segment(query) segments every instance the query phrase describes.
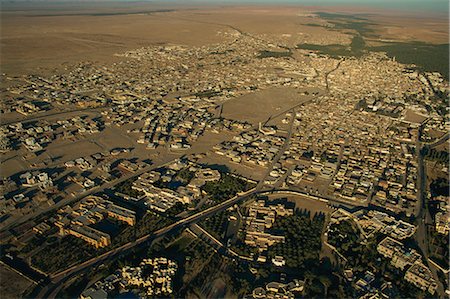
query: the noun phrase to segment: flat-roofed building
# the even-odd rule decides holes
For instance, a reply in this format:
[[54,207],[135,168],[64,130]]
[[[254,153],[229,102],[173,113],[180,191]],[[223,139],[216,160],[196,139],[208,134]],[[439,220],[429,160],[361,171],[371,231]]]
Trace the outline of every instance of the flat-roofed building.
[[434,294],[437,288],[437,284],[433,277],[431,272],[422,262],[418,261],[411,267],[406,271],[405,275],[405,279],[409,282],[413,284],[424,291],[428,291],[430,294]]
[[73,226],[66,230],[65,230],[67,234],[69,234],[84,240],[85,241],[94,246],[97,248],[105,247],[111,244],[110,236],[108,234],[95,229],[88,226]]
[[136,222],[136,219],[135,212],[131,210],[116,205],[109,201],[105,201],[105,210],[108,216],[119,220],[125,222],[130,226],[134,226]]

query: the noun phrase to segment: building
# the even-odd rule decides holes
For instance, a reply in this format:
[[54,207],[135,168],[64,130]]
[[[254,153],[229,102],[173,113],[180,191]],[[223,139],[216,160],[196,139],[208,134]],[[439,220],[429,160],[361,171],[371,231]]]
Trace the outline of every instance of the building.
[[433,295],[437,288],[437,284],[433,277],[431,272],[421,261],[417,261],[414,265],[407,270],[404,279],[413,284],[419,288],[424,291],[428,291],[429,293]]
[[427,291],[432,294],[437,290],[437,284],[432,273],[422,262],[422,257],[413,249],[407,248],[401,243],[387,236],[377,247],[378,252],[387,258],[391,258],[391,264],[395,267],[401,270],[407,269],[404,278],[408,281],[424,291]]
[[261,252],[276,243],[285,241],[285,237],[271,234],[266,232],[266,229],[270,229],[275,221],[276,216],[288,216],[293,214],[293,210],[285,208],[286,207],[280,204],[266,206],[265,200],[258,200],[249,207],[248,215],[245,219],[246,227],[246,236],[244,242],[250,246],[257,247]]
[[267,299],[291,299],[296,298],[295,293],[299,293],[303,292],[304,286],[304,282],[296,279],[287,284],[278,282],[269,282],[265,287],[258,287],[253,290],[252,295],[253,298],[258,299],[262,298]]
[[105,210],[106,214],[110,217],[126,223],[131,226],[134,226],[136,223],[136,219],[135,212],[117,205],[116,205],[110,201],[104,201],[104,202],[101,207]]
[[105,247],[111,244],[111,240],[108,234],[95,229],[88,226],[73,226],[64,230],[66,234],[72,235],[83,240],[97,248]]
[[378,244],[377,249],[378,252],[385,257],[391,259],[395,253],[403,247],[402,243],[390,237],[387,237],[384,239]]
[[105,247],[111,244],[111,237],[106,233],[91,227],[90,225],[94,224],[108,217],[110,217],[126,223],[131,226],[135,225],[136,221],[135,212],[119,206],[112,202],[96,196],[88,196],[77,203],[74,207],[68,206],[60,209],[57,216],[58,220],[54,223],[59,229],[60,235],[72,235],[85,241],[97,248]]
[[272,263],[276,266],[281,267],[285,265],[286,263],[285,259],[281,256],[276,256],[272,259]]
[[448,204],[448,197],[441,197],[445,200],[439,202],[440,210],[436,213],[435,218],[435,227],[437,232],[441,234],[448,235],[450,231],[450,204]]

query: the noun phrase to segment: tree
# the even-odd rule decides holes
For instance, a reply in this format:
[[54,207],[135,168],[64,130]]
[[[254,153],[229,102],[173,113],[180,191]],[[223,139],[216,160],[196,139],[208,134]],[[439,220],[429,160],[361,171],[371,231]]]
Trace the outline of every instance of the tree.
[[322,284],[324,288],[324,297],[327,297],[328,292],[328,288],[329,288],[331,284],[331,280],[327,276],[321,275],[320,277],[319,275],[319,280]]

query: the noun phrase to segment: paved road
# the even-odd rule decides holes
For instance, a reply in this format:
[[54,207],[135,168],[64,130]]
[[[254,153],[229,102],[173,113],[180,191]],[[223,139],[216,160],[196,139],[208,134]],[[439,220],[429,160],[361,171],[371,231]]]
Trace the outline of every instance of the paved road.
[[427,147],[432,148],[436,147],[442,144],[443,144],[449,140],[450,135],[447,131],[447,133],[442,136],[442,137],[435,141],[431,143],[426,143]]
[[[259,194],[283,192],[295,193],[303,196],[307,196],[317,200],[326,201],[330,200],[309,195],[300,191],[287,189],[273,190],[261,190],[263,186],[260,186],[258,190],[256,187],[245,192],[243,192],[230,199],[219,204],[185,218],[158,230],[153,233],[148,234],[132,242],[130,242],[96,257],[79,264],[71,267],[65,270],[50,276],[52,282],[41,290],[37,297],[38,298],[52,298],[51,295],[55,296],[62,287],[73,276],[82,272],[90,267],[107,259],[112,258],[133,248],[143,244],[148,243],[167,234],[186,227],[210,216],[218,212],[226,209],[254,195]],[[352,203],[344,202],[347,205],[352,205]],[[360,204],[353,204],[354,206],[358,206]],[[336,201],[337,204],[342,202]]]
[[[427,225],[433,224],[433,220],[427,206],[427,184],[426,180],[427,178],[424,158],[421,152],[424,145],[420,140],[420,135],[416,144],[416,151],[418,154],[418,194],[417,198],[418,202],[418,208],[415,214],[418,224],[415,234],[415,238],[424,256],[425,263],[431,271],[438,285],[437,293],[441,297],[443,297],[445,291],[443,286],[438,277],[438,269],[432,264],[428,262],[429,255],[429,246],[430,242],[429,238]],[[436,142],[449,139],[445,136]]]
[[272,170],[275,164],[279,161],[281,157],[289,146],[290,139],[292,135],[293,125],[295,117],[295,108],[291,108],[292,114],[291,120],[290,120],[288,132],[285,140],[283,144],[280,148],[276,155],[269,165],[266,172],[257,185],[256,189],[259,190],[264,186],[264,183],[267,178]]
[[108,107],[97,107],[95,108],[82,108],[78,109],[70,110],[55,112],[50,112],[44,113],[37,115],[32,115],[28,117],[26,117],[22,119],[11,121],[6,122],[2,122],[0,118],[0,125],[9,125],[18,123],[23,122],[27,122],[39,120],[41,119],[59,115],[82,112],[91,112],[98,111],[110,108]]
[[337,70],[342,62],[344,60],[340,60],[334,68],[326,73],[325,72],[325,77],[326,89],[328,93],[330,92],[328,76],[333,72]]
[[123,253],[132,248],[147,242],[150,242],[165,235],[166,234],[188,226],[192,223],[208,217],[217,212],[226,209],[235,204],[255,194],[255,188],[253,188],[219,204],[180,220],[174,223],[142,237],[132,242],[127,243],[119,247],[109,251],[97,257],[91,259],[50,276],[52,282],[41,290],[37,297],[38,298],[49,298],[49,294],[54,294],[56,288],[61,288],[61,284],[63,284],[71,277],[76,274],[77,274],[95,264],[118,255],[118,254]]
[[66,198],[60,201],[54,205],[42,210],[40,210],[34,213],[26,215],[22,217],[13,223],[8,224],[1,228],[0,233],[5,231],[19,226],[30,220],[50,211],[56,210],[66,205],[70,204],[79,200],[89,195],[96,193],[101,192],[105,190],[123,182],[129,179],[163,166],[173,162],[178,158],[172,159],[174,158],[161,161],[161,163],[156,164],[143,168],[136,172],[129,175],[124,176],[118,179],[90,189],[75,196]]

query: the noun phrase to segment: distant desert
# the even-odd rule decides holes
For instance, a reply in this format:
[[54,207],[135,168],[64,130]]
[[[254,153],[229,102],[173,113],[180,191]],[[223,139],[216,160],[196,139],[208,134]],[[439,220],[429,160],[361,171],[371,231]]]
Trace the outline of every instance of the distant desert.
[[[251,34],[262,34],[272,36],[282,35],[288,43],[294,44],[311,36],[325,36],[331,43],[339,33],[322,27],[305,26],[312,22],[322,23],[320,19],[313,20],[307,15],[311,12],[322,11],[332,12],[333,8],[295,6],[291,7],[232,6],[220,7],[209,6],[205,7],[163,7],[142,4],[138,7],[128,8],[123,7],[109,8],[98,7],[95,14],[80,10],[58,7],[50,10],[38,9],[21,10],[4,8],[1,15],[1,69],[4,73],[20,75],[31,72],[41,73],[63,68],[67,64],[88,60],[98,62],[115,60],[113,54],[141,47],[162,44],[177,44],[195,46],[217,43],[221,41],[218,32],[232,27]],[[416,18],[403,14],[393,16],[396,12],[366,11],[349,7],[340,7],[336,12],[360,14],[374,23],[373,30],[387,40],[404,41],[421,41],[435,43],[448,43],[448,32],[447,19],[424,16],[419,23]]]

